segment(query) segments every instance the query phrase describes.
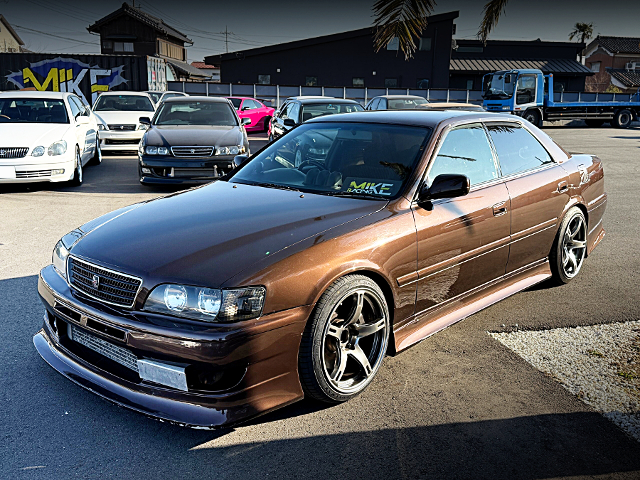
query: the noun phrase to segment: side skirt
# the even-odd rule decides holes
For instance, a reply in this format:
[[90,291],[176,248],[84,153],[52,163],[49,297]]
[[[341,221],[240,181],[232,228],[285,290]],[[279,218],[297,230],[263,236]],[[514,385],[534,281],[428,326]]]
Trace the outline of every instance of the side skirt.
[[395,346],[395,351],[399,352],[445,328],[477,312],[514,294],[551,277],[551,272],[548,258],[528,265],[486,284],[480,286],[470,291],[448,300],[444,305],[439,305],[428,310],[416,314],[414,318],[394,332]]

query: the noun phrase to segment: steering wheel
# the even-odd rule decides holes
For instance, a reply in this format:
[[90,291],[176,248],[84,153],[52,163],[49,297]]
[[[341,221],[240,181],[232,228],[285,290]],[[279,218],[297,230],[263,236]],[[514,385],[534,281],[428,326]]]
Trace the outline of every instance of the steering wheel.
[[326,166],[323,162],[316,160],[307,160],[303,162],[298,166],[298,170],[304,172],[312,167],[316,167],[320,169],[321,170],[328,170]]

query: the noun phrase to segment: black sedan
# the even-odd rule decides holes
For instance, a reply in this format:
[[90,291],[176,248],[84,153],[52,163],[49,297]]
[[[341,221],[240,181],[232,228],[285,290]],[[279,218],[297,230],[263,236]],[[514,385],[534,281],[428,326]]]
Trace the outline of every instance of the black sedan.
[[231,103],[226,98],[198,97],[191,96],[166,99],[161,105],[152,119],[141,117],[140,122],[149,126],[139,146],[139,177],[142,184],[161,184],[202,183],[212,181],[232,170],[232,161],[236,155],[249,154],[249,144],[243,121],[239,119]]
[[328,97],[292,97],[287,100],[273,116],[268,130],[269,140],[272,141],[286,133],[296,126],[311,119],[322,116],[343,113],[359,112],[365,109],[357,102],[353,100]]

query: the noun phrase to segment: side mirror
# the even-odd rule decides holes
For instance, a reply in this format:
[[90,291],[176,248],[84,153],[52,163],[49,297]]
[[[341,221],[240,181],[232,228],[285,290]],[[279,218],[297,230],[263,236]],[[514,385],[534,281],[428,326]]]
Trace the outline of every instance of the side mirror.
[[424,186],[418,196],[418,205],[424,204],[429,206],[431,200],[443,198],[453,198],[463,196],[468,194],[470,189],[470,181],[467,176],[458,174],[442,174],[437,176],[429,187]]
[[247,155],[239,155],[235,156],[232,162],[232,165],[233,169],[234,169],[244,164],[248,160],[249,156]]
[[151,119],[148,117],[141,117],[140,116],[139,121],[140,124],[150,126],[151,124]]
[[250,110],[250,107],[248,106],[244,106],[241,108],[241,112],[242,111]]
[[246,117],[241,119],[241,125],[250,125],[251,123],[251,119]]
[[290,127],[294,127],[296,126],[296,122],[292,119],[290,118],[286,118],[283,123],[284,123],[285,126]]

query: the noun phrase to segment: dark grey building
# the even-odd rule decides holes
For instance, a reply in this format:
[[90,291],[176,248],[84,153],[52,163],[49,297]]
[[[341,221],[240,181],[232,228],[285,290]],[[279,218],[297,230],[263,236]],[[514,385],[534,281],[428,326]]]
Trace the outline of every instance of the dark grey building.
[[538,40],[533,41],[489,40],[485,46],[480,40],[456,40],[452,52],[450,64],[450,77],[449,88],[458,89],[478,90],[482,89],[482,78],[487,73],[501,70],[518,69],[539,69],[545,74],[554,73],[554,85],[557,90],[574,91],[584,91],[586,78],[593,74],[591,70],[577,61],[577,56],[585,47],[585,43],[557,42],[550,42]]
[[373,46],[374,28],[368,28],[224,54],[205,57],[205,63],[220,65],[221,83],[265,84],[384,88],[447,88],[449,84],[449,69],[454,21],[460,14],[456,11],[428,17],[428,26],[423,32],[413,59],[406,60],[394,41],[384,50],[376,53]]

